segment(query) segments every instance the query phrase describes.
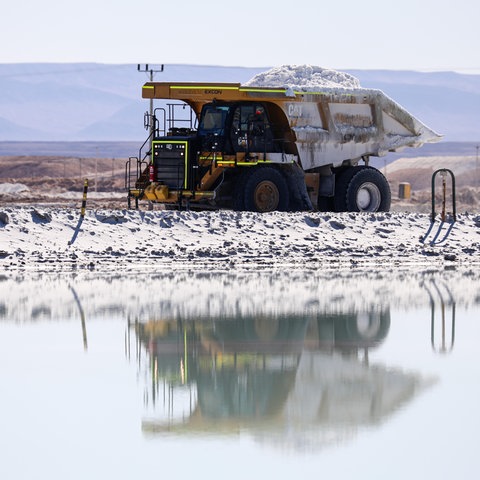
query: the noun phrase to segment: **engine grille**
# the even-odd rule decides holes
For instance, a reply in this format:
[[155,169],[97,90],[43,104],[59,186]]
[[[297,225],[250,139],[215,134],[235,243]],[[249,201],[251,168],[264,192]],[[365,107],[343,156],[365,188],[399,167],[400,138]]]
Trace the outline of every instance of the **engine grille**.
[[176,141],[161,140],[154,141],[152,146],[153,150],[153,157],[156,174],[156,181],[165,184],[171,189],[182,189],[186,188],[186,164],[188,156],[188,141]]

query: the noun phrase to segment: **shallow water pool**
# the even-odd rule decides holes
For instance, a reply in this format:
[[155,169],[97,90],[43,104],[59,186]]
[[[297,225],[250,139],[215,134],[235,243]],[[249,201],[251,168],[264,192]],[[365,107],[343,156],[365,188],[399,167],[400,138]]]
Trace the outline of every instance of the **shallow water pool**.
[[471,478],[476,470],[476,441],[480,425],[480,364],[478,357],[480,298],[478,276],[471,272],[419,272],[413,275],[388,272],[327,274],[312,271],[231,273],[223,272],[141,275],[99,274],[88,272],[58,276],[37,273],[3,276],[0,283],[0,374],[1,396],[0,423],[0,479],[169,478],[322,478]]

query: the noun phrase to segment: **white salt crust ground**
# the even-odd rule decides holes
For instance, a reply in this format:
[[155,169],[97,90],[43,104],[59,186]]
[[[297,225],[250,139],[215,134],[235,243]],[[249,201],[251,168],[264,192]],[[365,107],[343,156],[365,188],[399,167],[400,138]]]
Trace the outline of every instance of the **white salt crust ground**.
[[6,207],[0,209],[0,265],[2,269],[70,270],[80,268],[107,270],[114,268],[158,271],[171,269],[246,270],[261,268],[330,269],[358,268],[370,271],[385,268],[406,269],[429,267],[440,268],[451,267],[468,269],[480,263],[480,215],[465,213],[459,214],[455,223],[442,223],[438,217],[432,226],[429,214],[413,213],[360,213],[276,212],[264,214],[232,211],[202,212],[111,210],[87,211],[83,221],[78,210],[24,207]]

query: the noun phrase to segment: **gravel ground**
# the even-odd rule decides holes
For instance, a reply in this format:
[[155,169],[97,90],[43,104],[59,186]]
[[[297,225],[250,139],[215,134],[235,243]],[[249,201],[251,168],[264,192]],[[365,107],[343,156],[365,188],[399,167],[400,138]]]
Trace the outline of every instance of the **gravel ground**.
[[277,212],[265,214],[226,211],[202,212],[112,210],[88,210],[83,218],[78,209],[37,207],[0,207],[0,262],[4,269],[68,270],[86,268],[100,271],[113,269],[155,271],[187,269],[204,270],[239,270],[263,268],[327,269],[357,269],[376,270],[384,268],[396,269],[435,268],[472,268],[480,263],[480,214],[459,213],[455,222],[441,222],[438,217],[433,225],[428,214],[416,213],[335,213],[303,212],[289,213]]

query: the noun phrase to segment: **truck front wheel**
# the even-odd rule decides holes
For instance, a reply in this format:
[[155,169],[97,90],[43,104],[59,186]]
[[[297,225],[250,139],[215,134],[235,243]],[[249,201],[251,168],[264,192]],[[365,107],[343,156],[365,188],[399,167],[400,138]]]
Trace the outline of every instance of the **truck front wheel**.
[[388,182],[381,172],[375,168],[364,166],[358,166],[356,167],[350,167],[341,174],[336,185],[336,189],[334,202],[336,211],[366,212],[389,211],[391,202],[391,194]]
[[245,181],[244,194],[244,200],[245,210],[250,211],[264,212],[277,211],[287,211],[289,204],[289,192],[287,183],[285,178],[277,169],[269,167],[260,167],[254,169]]

